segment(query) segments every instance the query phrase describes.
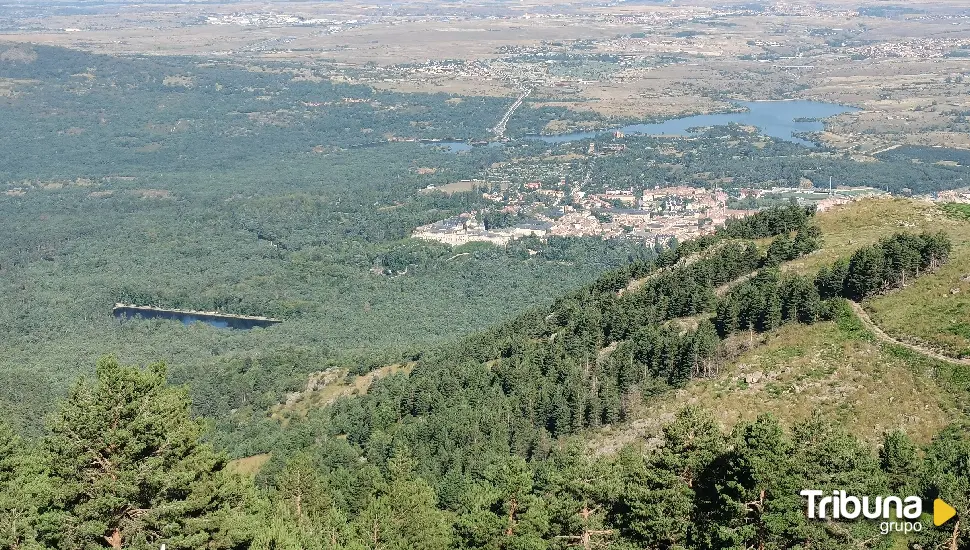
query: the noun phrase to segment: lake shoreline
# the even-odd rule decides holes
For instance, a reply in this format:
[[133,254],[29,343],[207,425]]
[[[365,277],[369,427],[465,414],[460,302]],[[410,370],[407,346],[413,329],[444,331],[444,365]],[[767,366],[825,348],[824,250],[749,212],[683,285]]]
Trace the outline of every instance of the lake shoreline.
[[201,322],[217,328],[234,328],[247,330],[258,327],[263,328],[284,322],[280,319],[261,316],[255,316],[223,313],[216,311],[202,311],[139,305],[135,304],[116,303],[112,309],[112,315],[117,318],[123,318],[127,319],[140,318],[146,319],[159,318],[179,321],[187,325],[196,322]]
[[762,135],[813,148],[818,145],[801,137],[824,130],[824,119],[842,114],[862,111],[859,107],[802,99],[738,101],[734,110],[672,118],[659,122],[636,123],[609,129],[569,132],[561,134],[532,134],[500,141],[442,140],[425,139],[419,140],[422,146],[438,147],[451,153],[457,153],[479,147],[526,141],[539,141],[556,144],[596,138],[611,134],[627,134],[633,136],[672,137],[689,137],[697,135],[697,129],[738,124],[756,127]]

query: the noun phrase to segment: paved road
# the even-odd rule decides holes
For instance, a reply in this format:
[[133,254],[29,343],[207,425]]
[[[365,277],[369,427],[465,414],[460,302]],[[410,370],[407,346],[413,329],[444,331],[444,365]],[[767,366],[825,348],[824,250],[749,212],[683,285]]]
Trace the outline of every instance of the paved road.
[[919,345],[906,342],[897,339],[884,332],[871,318],[859,303],[850,300],[849,302],[853,310],[860,319],[865,327],[875,335],[878,340],[904,347],[920,354],[936,360],[962,365],[970,365],[970,359],[958,359],[946,356],[928,348]]
[[503,138],[505,133],[507,124],[512,115],[515,111],[522,103],[527,96],[532,92],[532,88],[527,88],[516,100],[503,116],[500,121],[492,130],[498,138]]

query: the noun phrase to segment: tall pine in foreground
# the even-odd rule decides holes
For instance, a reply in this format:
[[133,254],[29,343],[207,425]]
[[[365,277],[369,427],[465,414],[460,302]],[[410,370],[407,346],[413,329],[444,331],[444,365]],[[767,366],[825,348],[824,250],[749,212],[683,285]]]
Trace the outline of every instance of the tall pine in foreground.
[[242,487],[225,469],[225,459],[200,440],[204,430],[202,422],[191,417],[186,391],[166,385],[165,368],[161,363],[144,370],[120,365],[112,358],[99,361],[96,382],[80,381],[51,422],[44,446],[55,491],[45,523],[50,526],[48,546],[77,549],[110,548],[158,548],[163,542],[169,549],[244,548],[246,515],[240,505],[246,495]]
[[0,418],[0,549],[39,550],[45,547],[39,543],[37,527],[40,506],[49,495],[50,486],[37,467],[35,458],[26,447],[26,443],[14,433],[12,429]]

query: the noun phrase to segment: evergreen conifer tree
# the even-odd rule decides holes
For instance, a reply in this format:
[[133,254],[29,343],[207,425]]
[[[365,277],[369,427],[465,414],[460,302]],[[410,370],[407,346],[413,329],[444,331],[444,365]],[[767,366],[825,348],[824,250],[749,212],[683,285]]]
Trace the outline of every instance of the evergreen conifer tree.
[[163,542],[168,549],[237,548],[245,546],[250,526],[242,506],[247,493],[239,482],[225,470],[226,459],[200,440],[205,430],[202,422],[191,417],[186,391],[166,385],[165,366],[157,363],[145,370],[120,365],[111,357],[99,361],[96,382],[80,381],[51,421],[44,447],[56,493],[49,518],[57,528],[49,533],[48,544],[65,549],[114,548],[157,549]]

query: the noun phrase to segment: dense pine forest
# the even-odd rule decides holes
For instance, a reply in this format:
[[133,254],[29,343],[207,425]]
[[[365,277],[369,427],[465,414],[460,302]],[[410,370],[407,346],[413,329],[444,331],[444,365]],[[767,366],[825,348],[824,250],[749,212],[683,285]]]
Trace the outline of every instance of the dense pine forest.
[[768,414],[724,432],[704,408],[684,406],[651,445],[631,444],[614,453],[591,452],[582,435],[600,426],[623,423],[630,404],[651,399],[696,378],[710,377],[755,334],[793,323],[832,322],[857,337],[865,332],[846,302],[890,290],[946,265],[953,245],[944,233],[895,233],[820,270],[814,278],[781,273],[779,263],[813,253],[824,241],[811,209],[793,205],[769,209],[647,260],[629,263],[543,307],[414,358],[414,370],[377,379],[365,395],[343,397],[274,433],[249,434],[235,445],[270,443],[272,458],[255,479],[240,476],[206,439],[207,423],[193,414],[186,389],[168,384],[166,366],[128,367],[109,356],[98,363],[96,376],[78,382],[35,437],[18,436],[6,426],[0,432],[0,548],[177,548],[332,549],[753,548],[896,548],[902,541],[922,548],[965,547],[967,524],[939,530],[930,523],[907,539],[881,533],[877,522],[806,519],[802,488],[842,489],[855,494],[917,494],[928,502],[939,497],[964,510],[970,505],[970,436],[957,424],[920,446],[901,431],[887,432],[875,447],[819,415],[787,428]]
[[[500,149],[478,148],[460,156],[414,143],[387,143],[388,134],[406,138],[482,138],[494,114],[507,107],[501,98],[472,98],[456,103],[449,94],[400,94],[309,78],[296,66],[243,68],[229,63],[165,57],[118,58],[58,48],[11,46],[31,62],[0,60],[0,79],[14,87],[0,98],[0,156],[0,212],[5,230],[0,235],[0,401],[18,430],[39,434],[44,414],[109,349],[124,363],[170,362],[170,379],[190,385],[195,411],[224,423],[233,411],[258,413],[304,383],[309,373],[331,365],[379,364],[412,356],[419,350],[486,327],[593,279],[603,271],[655,253],[638,242],[609,242],[596,238],[556,238],[543,242],[518,242],[503,248],[474,243],[458,248],[409,238],[414,227],[484,206],[481,193],[419,193],[426,187],[476,177],[484,167],[507,156]],[[109,314],[118,301],[283,318],[281,326],[244,333],[158,321],[121,323]]]

